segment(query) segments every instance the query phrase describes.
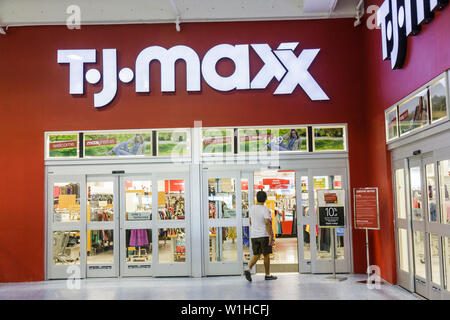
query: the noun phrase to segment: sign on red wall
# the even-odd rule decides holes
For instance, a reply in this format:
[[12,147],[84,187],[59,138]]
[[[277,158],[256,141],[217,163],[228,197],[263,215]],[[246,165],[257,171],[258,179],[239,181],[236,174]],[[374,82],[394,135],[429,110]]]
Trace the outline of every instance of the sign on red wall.
[[354,188],[354,201],[355,223],[355,229],[373,229],[380,230],[379,219],[378,194],[378,188],[374,187],[370,187],[366,188]]

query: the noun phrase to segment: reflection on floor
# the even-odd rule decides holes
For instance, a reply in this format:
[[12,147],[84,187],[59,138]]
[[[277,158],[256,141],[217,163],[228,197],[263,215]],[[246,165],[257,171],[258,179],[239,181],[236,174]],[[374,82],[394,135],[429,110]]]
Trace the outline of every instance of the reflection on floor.
[[345,299],[358,300],[392,300],[417,299],[415,296],[397,286],[385,284],[378,289],[370,289],[365,285],[356,281],[366,279],[366,275],[347,275],[348,279],[342,282],[331,282],[323,279],[328,275],[310,275],[294,273],[278,274],[278,281],[264,281],[263,275],[255,275],[251,284],[242,276],[191,278],[125,278],[103,279],[85,279],[80,281],[80,289],[69,289],[67,280],[57,280],[28,283],[0,283],[0,300],[9,299],[56,299],[60,300],[87,299],[133,299],[146,300],[150,299],[179,300],[183,299],[194,300],[303,300],[311,299],[330,300],[341,300]]

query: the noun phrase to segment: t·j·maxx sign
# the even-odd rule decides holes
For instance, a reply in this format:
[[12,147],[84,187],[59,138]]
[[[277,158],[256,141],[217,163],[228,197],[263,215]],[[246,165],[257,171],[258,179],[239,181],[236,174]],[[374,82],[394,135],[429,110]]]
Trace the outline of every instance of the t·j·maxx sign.
[[[297,57],[293,51],[298,47],[298,42],[281,43],[274,51],[268,44],[242,44],[238,45],[222,44],[217,45],[208,50],[201,62],[199,57],[193,49],[187,46],[179,45],[167,49],[160,46],[151,46],[144,49],[138,54],[135,64],[135,72],[130,68],[126,67],[117,72],[117,49],[103,49],[103,72],[93,68],[84,73],[84,65],[90,63],[96,63],[96,49],[57,50],[57,62],[61,64],[69,64],[69,93],[75,95],[84,94],[84,79],[91,84],[97,84],[103,77],[103,89],[99,92],[94,94],[94,107],[103,107],[110,103],[116,95],[117,89],[117,78],[124,83],[130,83],[135,77],[135,91],[141,93],[150,92],[150,63],[155,60],[159,61],[161,66],[161,92],[175,92],[175,64],[178,59],[186,62],[186,85],[187,91],[201,91],[201,76],[209,86],[219,91],[265,89],[274,77],[279,83],[273,94],[278,95],[291,94],[298,85],[304,90],[311,100],[330,100],[308,70],[321,49],[304,49]],[[254,78],[250,80],[250,66],[249,51],[250,47],[260,57],[264,64]],[[229,76],[221,76],[215,68],[218,61],[225,58],[234,61],[234,72]]]
[[417,35],[421,30],[421,25],[429,23],[434,19],[434,10],[442,10],[448,4],[449,0],[385,0],[377,12],[377,20],[378,26],[381,26],[382,54],[383,60],[391,60],[391,65],[392,69],[398,69],[402,68],[406,57],[407,45],[407,37],[411,35]]

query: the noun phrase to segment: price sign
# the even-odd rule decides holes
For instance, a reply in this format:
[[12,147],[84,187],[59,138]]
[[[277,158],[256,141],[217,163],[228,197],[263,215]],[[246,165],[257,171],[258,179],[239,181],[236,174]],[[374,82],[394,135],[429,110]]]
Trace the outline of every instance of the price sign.
[[345,227],[345,190],[326,190],[322,189],[317,191],[318,199],[318,223],[319,227],[324,228],[338,228]]

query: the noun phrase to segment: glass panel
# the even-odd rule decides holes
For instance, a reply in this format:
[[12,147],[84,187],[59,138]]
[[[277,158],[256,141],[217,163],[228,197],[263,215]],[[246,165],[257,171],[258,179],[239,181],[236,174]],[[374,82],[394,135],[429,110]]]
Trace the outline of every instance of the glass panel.
[[215,179],[208,179],[208,190],[209,212],[209,219],[236,218],[236,204],[235,179],[231,178],[219,178]]
[[344,228],[337,228],[335,229],[336,235],[335,243],[336,245],[336,259],[344,259],[345,255],[344,236]]
[[233,153],[234,135],[234,129],[202,129],[202,137],[203,153]]
[[237,252],[237,242],[236,240],[237,236],[236,227],[210,227],[209,230],[209,241],[210,261],[212,262],[233,261],[237,261],[238,257]]
[[[304,254],[304,259],[306,260],[310,260],[311,258],[310,236],[310,234],[311,229],[310,225],[303,225],[303,238],[304,246],[303,250]],[[316,229],[315,227],[312,228]]]
[[114,264],[114,247],[113,230],[87,230],[87,264]]
[[56,265],[63,265],[80,264],[80,232],[76,230],[72,231],[53,231],[53,263]]
[[248,218],[249,216],[249,194],[248,183],[248,179],[241,179],[241,185],[242,205],[242,217],[244,218]]
[[410,132],[416,129],[423,127],[429,123],[428,114],[428,103],[427,90],[425,89],[409,100],[399,105],[398,110],[399,117],[400,135],[403,135]]
[[345,135],[344,137],[345,132],[344,127],[313,127],[314,141],[314,151],[341,151],[346,150],[345,141]]
[[415,271],[415,275],[418,276],[423,277],[421,278],[426,279],[426,275],[425,254],[425,236],[424,232],[416,231],[414,231],[414,253]]
[[429,92],[430,90],[431,116],[432,122],[434,122],[447,117],[447,113],[446,90],[446,81],[445,77],[440,80],[431,86],[430,85]]
[[406,201],[405,196],[404,169],[397,169],[395,172],[395,176],[396,182],[395,180],[396,194],[396,204],[397,214],[398,218],[402,219],[406,219]]
[[64,183],[53,183],[53,222],[73,222],[80,221],[80,183],[73,183],[68,182]]
[[332,255],[331,236],[331,229],[327,228],[318,228],[318,234],[316,238],[317,255],[317,259],[332,259]]
[[125,193],[126,219],[127,221],[146,220],[151,220],[152,212],[152,181],[126,180],[125,183]]
[[[331,175],[327,176],[313,176],[314,190],[315,188],[314,197],[315,209],[316,215],[318,212],[318,205],[317,190],[322,189],[342,189],[342,176],[338,175]],[[327,228],[321,228],[319,227],[317,231],[316,243],[317,253],[317,259],[332,259],[331,231],[331,229]],[[343,236],[343,228],[340,233],[342,248],[337,250],[339,250],[342,252],[336,254],[339,258],[344,256],[343,243],[344,245]],[[338,231],[336,229],[336,236]],[[340,243],[336,243],[337,246]]]
[[185,180],[158,180],[158,209],[159,213],[158,218],[162,220],[185,220],[185,199],[184,195],[185,189]]
[[243,261],[248,263],[251,257],[250,246],[249,228],[248,226],[244,226],[243,229]]
[[302,215],[305,216],[309,216],[310,212],[309,211],[309,200],[308,181],[308,176],[301,176],[301,193],[302,211]]
[[450,195],[449,197],[450,182],[449,160],[439,161],[439,174],[440,192],[441,198],[440,196],[441,210],[441,223],[450,224]]
[[172,130],[168,131],[164,130],[165,131],[158,131],[157,134],[158,140],[157,138],[158,146],[158,156],[181,156],[188,155],[188,131],[180,130]]
[[423,209],[422,201],[421,176],[420,167],[411,167],[410,172],[411,198],[412,216],[414,220],[423,220],[423,212],[422,207]]
[[152,131],[140,131],[138,132],[126,132],[118,134],[116,133],[106,133],[84,134],[84,151],[86,157],[103,157],[132,156],[152,156],[151,143]]
[[397,113],[397,107],[394,107],[393,109],[386,112],[385,115],[386,126],[387,134],[387,141],[391,140],[399,136],[398,130]]
[[114,221],[114,204],[113,200],[114,196],[114,181],[100,181],[98,182],[87,182],[88,199],[87,203],[88,221]]
[[152,262],[152,229],[133,229],[131,230],[126,230],[126,237],[125,260],[127,263]]
[[159,263],[165,263],[186,262],[186,247],[185,228],[165,228],[163,229],[158,229],[159,247],[158,245],[159,255],[158,259]]
[[57,158],[78,157],[78,134],[71,135],[48,135],[48,157]]
[[449,290],[450,292],[450,238],[448,237],[444,237],[444,269],[445,273],[444,274],[445,286],[448,292]]
[[409,272],[408,248],[407,234],[407,230],[405,229],[399,229],[401,228],[397,229],[398,233],[398,243],[399,265],[400,269],[406,272]]
[[428,211],[429,221],[432,222],[437,222],[436,203],[436,187],[435,170],[434,164],[427,164],[426,167],[427,192],[428,202]]
[[440,264],[439,243],[439,236],[435,234],[430,234],[429,236],[429,240],[431,260],[431,274],[432,282],[438,285],[442,284],[441,283],[440,274]]

